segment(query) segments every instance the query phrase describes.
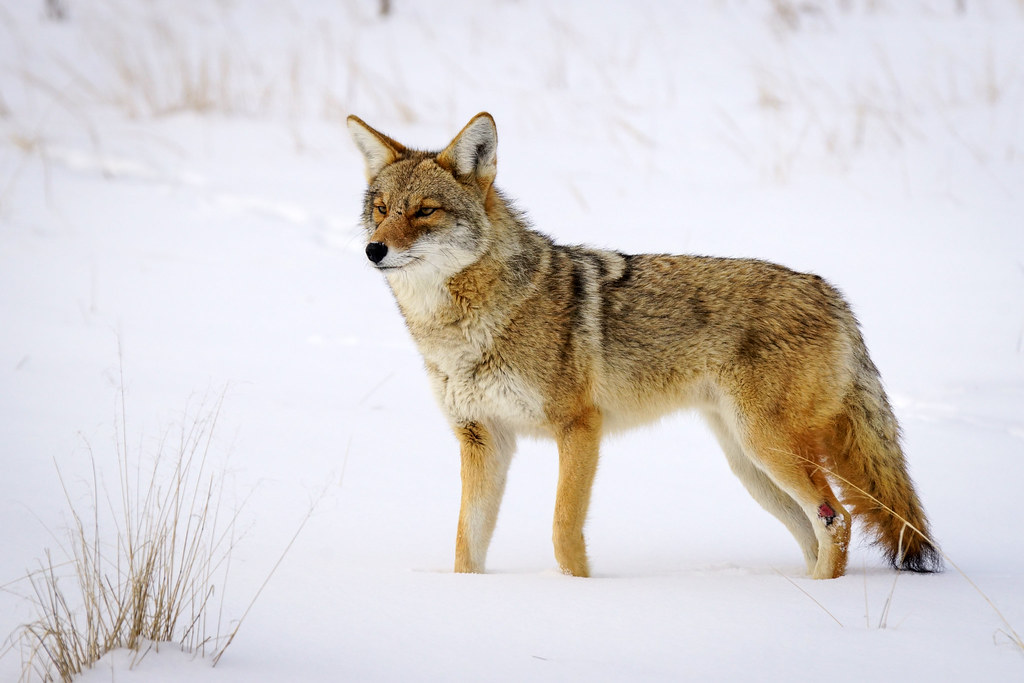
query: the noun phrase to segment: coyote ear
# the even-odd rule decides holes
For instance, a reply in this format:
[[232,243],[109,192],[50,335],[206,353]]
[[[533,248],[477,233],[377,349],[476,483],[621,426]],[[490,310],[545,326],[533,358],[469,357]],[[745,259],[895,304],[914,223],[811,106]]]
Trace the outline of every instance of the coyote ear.
[[438,163],[449,170],[461,180],[475,179],[485,192],[494,179],[496,174],[496,157],[497,135],[495,123],[490,114],[483,112],[472,119],[437,158]]
[[356,145],[365,158],[367,180],[372,181],[383,168],[400,158],[406,151],[405,147],[370,127],[356,116],[350,115],[347,119],[347,127]]

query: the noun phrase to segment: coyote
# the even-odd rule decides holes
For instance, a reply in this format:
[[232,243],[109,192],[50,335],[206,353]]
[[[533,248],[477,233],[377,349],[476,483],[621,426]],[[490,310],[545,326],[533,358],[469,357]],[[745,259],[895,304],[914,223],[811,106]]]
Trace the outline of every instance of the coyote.
[[905,466],[898,426],[853,314],[841,295],[822,278],[758,260],[619,252],[559,244],[529,227],[525,218],[495,185],[497,131],[491,115],[481,112],[440,152],[413,151],[350,115],[347,126],[365,161],[368,186],[361,220],[368,237],[365,256],[384,275],[425,362],[432,388],[460,444],[462,492],[455,551],[455,572],[483,572],[518,434],[551,437],[558,444],[559,468],[553,528],[554,555],[564,574],[590,575],[583,532],[602,435],[647,423],[684,407],[696,408],[708,421],[732,469],[760,505],[777,517],[797,539],[812,578],[834,578],[844,574],[853,515],[859,516],[897,570],[932,571],[940,567],[940,554],[929,540],[928,523]]

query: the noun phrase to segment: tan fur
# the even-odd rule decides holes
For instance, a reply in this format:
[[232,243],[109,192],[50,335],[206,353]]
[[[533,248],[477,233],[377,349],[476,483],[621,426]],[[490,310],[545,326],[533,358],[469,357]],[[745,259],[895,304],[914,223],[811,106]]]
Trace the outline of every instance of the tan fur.
[[939,567],[937,551],[926,539],[928,524],[905,468],[896,423],[853,316],[842,297],[823,279],[762,261],[648,254],[636,255],[558,244],[527,227],[523,218],[494,186],[497,138],[492,117],[481,113],[440,153],[410,150],[351,116],[348,127],[366,159],[368,181],[363,218],[368,237],[367,255],[384,274],[422,355],[434,391],[461,445],[463,491],[456,544],[456,572],[483,572],[517,434],[548,436],[558,444],[559,472],[553,530],[556,559],[564,572],[581,577],[590,574],[583,532],[602,434],[651,422],[672,411],[691,406],[704,415],[721,444],[730,466],[758,502],[794,533],[813,578],[839,577],[845,570],[853,514],[863,517],[895,566],[921,571]]

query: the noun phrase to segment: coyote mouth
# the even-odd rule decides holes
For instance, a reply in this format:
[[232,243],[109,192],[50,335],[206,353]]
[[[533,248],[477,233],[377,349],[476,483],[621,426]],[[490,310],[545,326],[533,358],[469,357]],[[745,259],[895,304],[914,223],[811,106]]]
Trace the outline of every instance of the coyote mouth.
[[381,263],[374,264],[374,267],[380,271],[400,271],[417,262],[423,259],[418,256],[406,255],[400,263],[390,264],[386,265]]

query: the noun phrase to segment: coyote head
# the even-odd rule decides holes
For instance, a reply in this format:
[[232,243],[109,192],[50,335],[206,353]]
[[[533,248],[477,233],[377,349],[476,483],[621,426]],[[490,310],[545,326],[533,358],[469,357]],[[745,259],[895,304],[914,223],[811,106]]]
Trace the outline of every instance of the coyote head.
[[355,116],[348,116],[348,129],[365,159],[368,183],[362,220],[368,236],[366,255],[377,268],[391,275],[415,275],[447,278],[457,273],[480,258],[489,246],[489,223],[487,210],[496,172],[496,128],[491,115],[482,112],[472,119],[445,149],[438,153],[412,150],[373,129]]

